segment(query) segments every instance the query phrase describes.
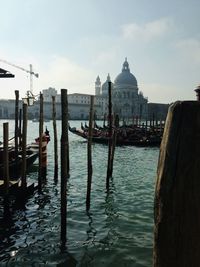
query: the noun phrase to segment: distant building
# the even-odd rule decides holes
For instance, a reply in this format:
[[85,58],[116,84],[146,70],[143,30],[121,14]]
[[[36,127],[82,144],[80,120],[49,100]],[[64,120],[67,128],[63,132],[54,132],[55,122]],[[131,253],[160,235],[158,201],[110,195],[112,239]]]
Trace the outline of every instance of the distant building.
[[[160,119],[164,120],[166,116],[169,105],[165,104],[151,103],[148,104],[148,100],[139,89],[138,86],[137,80],[134,75],[130,71],[129,64],[126,58],[122,66],[122,71],[116,77],[113,83],[111,83],[111,88],[113,108],[114,112],[119,115],[120,119],[132,119],[134,116],[142,119],[150,119],[154,118],[160,120]],[[75,94],[68,94],[68,101],[69,119],[76,119],[87,120],[89,116],[90,100],[91,95],[87,94],[73,93]],[[94,89],[95,93],[94,98],[94,107],[95,117],[98,119],[102,119],[106,113],[108,115],[108,82],[112,82],[110,76],[108,73],[106,81],[102,84],[99,76],[97,76]],[[44,102],[44,117],[48,119],[52,119],[52,96],[55,96],[56,100],[56,109],[57,119],[61,119],[61,96],[55,88],[50,87],[47,89],[42,90]],[[15,110],[15,100],[0,100],[0,118],[14,118]],[[28,108],[28,119],[39,118],[39,101],[36,101],[34,105]],[[20,101],[20,107],[22,107],[22,101]]]
[[[126,118],[124,119],[135,117],[137,116],[144,119],[147,117],[147,104],[148,100],[144,97],[142,92],[139,92],[137,81],[134,75],[130,71],[129,64],[126,58],[122,68],[122,73],[118,74],[114,81],[115,82],[111,84],[112,96],[113,108],[114,112],[118,114],[121,119]],[[108,99],[108,82],[111,81],[109,73],[107,79],[101,87],[101,82],[99,76],[97,78],[95,84],[95,92],[98,104],[102,105],[101,106],[102,113],[107,113]]]

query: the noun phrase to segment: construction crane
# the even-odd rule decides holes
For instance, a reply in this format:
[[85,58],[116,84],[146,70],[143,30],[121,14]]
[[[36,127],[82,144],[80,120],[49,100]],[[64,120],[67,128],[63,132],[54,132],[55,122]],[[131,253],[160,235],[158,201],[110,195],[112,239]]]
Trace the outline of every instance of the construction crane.
[[15,64],[14,64],[2,59],[0,59],[0,61],[14,67],[22,70],[30,74],[30,91],[29,91],[32,96],[33,94],[33,75],[38,78],[39,76],[39,74],[34,72],[33,71],[32,64],[28,65],[30,66],[30,69],[28,70]]

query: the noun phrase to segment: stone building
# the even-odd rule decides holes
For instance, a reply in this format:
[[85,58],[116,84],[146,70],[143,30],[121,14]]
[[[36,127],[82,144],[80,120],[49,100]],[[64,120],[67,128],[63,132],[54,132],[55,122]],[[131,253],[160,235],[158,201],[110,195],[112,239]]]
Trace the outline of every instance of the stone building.
[[[113,83],[111,83],[112,99],[113,107],[113,111],[118,114],[121,119],[126,119],[138,116],[139,117],[145,119],[147,116],[147,104],[148,100],[144,97],[142,92],[139,92],[137,81],[134,75],[130,71],[129,64],[126,57],[122,67],[122,73],[118,74]],[[95,92],[98,104],[102,105],[101,106],[102,113],[107,113],[108,99],[108,82],[111,81],[109,73],[107,79],[101,87],[101,82],[99,76],[97,78],[95,84]]]

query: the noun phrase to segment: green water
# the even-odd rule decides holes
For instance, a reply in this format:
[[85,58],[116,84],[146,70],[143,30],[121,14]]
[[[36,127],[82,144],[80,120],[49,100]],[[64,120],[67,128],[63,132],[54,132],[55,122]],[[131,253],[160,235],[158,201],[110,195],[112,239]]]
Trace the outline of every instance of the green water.
[[[99,267],[104,266],[127,267],[152,266],[153,228],[153,204],[155,180],[159,148],[117,147],[115,153],[113,176],[110,183],[110,192],[106,193],[106,172],[108,148],[104,145],[94,143],[92,148],[93,168],[93,175],[90,213],[86,212],[85,204],[87,177],[87,143],[79,137],[69,133],[70,157],[70,177],[68,181],[67,202],[67,248],[61,252],[60,243],[60,178],[56,184],[54,180],[53,161],[54,163],[52,122],[46,123],[51,134],[52,140],[48,146],[48,165],[47,178],[41,194],[37,192],[26,201],[24,207],[11,206],[9,216],[4,217],[2,204],[0,210],[0,266],[78,266]],[[29,122],[28,129],[28,141],[38,136],[38,123]],[[29,181],[37,182],[37,162],[28,176]],[[69,125],[80,127],[80,122],[72,121]],[[15,122],[10,120],[10,136]],[[60,138],[60,122],[58,122],[58,137]]]

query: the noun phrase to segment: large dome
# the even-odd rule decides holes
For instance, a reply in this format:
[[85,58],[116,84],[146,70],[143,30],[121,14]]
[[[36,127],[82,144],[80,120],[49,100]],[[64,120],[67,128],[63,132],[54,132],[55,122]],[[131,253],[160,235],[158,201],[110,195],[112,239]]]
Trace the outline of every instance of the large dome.
[[127,58],[126,58],[124,63],[123,64],[122,72],[116,77],[114,82],[115,86],[127,85],[131,85],[132,86],[137,87],[137,81],[134,75],[130,72],[129,65],[127,61]]

